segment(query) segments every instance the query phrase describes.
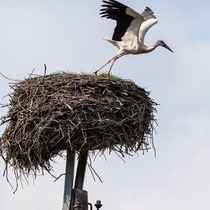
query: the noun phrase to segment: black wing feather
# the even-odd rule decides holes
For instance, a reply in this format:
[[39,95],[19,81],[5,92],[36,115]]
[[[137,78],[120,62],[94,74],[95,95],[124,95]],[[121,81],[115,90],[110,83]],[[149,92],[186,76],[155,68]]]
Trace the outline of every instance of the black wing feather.
[[143,15],[145,20],[152,18],[156,18],[156,16],[155,16],[153,11],[148,7],[146,7],[146,8],[142,14],[142,17]]
[[103,5],[100,13],[101,17],[105,17],[109,19],[112,19],[117,21],[117,24],[114,31],[112,39],[118,41],[122,41],[122,38],[126,32],[131,23],[134,18],[134,17],[131,16],[127,14],[126,13],[127,6],[117,1],[113,0],[109,0],[109,1],[104,0],[102,1],[106,4]]

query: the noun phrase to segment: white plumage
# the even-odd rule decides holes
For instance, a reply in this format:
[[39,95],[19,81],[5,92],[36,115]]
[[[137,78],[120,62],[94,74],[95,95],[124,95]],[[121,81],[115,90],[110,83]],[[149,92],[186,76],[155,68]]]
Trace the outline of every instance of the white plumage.
[[158,20],[151,9],[147,6],[142,15],[132,9],[121,3],[117,1],[113,0],[103,0],[104,4],[101,10],[101,16],[110,19],[116,20],[117,24],[114,31],[112,39],[108,38],[102,38],[107,41],[108,41],[118,48],[119,50],[115,56],[109,60],[100,68],[94,72],[95,74],[99,71],[105,66],[112,61],[111,66],[107,74],[109,75],[113,65],[116,60],[120,57],[124,55],[131,54],[139,54],[151,52],[159,46],[164,47],[172,52],[173,52],[162,40],[158,40],[153,46],[149,47],[144,44],[144,38],[147,31],[154,25],[158,22]]

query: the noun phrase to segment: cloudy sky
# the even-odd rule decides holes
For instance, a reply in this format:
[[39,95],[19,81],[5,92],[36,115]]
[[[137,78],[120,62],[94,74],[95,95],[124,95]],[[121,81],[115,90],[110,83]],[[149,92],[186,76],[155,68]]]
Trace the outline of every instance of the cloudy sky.
[[[209,164],[210,156],[210,100],[209,96],[210,88],[210,29],[209,25],[210,17],[210,0],[197,1],[187,0],[183,1],[155,0],[128,1],[122,0],[120,1],[140,12],[147,6],[151,7],[160,21],[148,33],[145,41],[148,46],[154,44],[158,39],[162,39],[174,50],[174,54],[162,48],[158,48],[154,52],[144,55],[122,57],[115,63],[112,73],[127,79],[131,79],[138,85],[144,87],[151,92],[151,97],[159,104],[157,117],[159,126],[155,128],[158,132],[154,136],[157,153],[156,159],[152,150],[143,155],[140,153],[131,158],[126,158],[126,164],[114,154],[107,157],[107,161],[101,156],[93,162],[93,166],[103,180],[103,185],[98,181],[94,182],[88,169],[84,187],[89,191],[89,202],[94,203],[97,199],[101,199],[103,204],[103,210],[117,209],[124,210],[132,209],[159,210],[195,210],[199,209],[209,210],[210,202],[210,168]],[[17,79],[25,79],[34,68],[36,74],[43,74],[43,64],[47,64],[47,72],[51,73],[60,70],[79,72],[91,72],[98,68],[118,51],[115,47],[100,38],[105,37],[111,37],[115,23],[110,20],[99,18],[99,11],[102,0],[79,0],[75,1],[67,0],[58,1],[54,0],[18,0],[0,0],[0,72],[10,78]],[[25,183],[15,194],[3,176],[4,162],[0,158],[0,205],[2,210],[26,210],[49,209],[54,210],[61,209],[62,205],[64,177],[56,182],[47,174],[37,177],[34,185],[32,179],[29,186]],[[7,103],[8,98],[1,98],[10,91],[7,79],[0,77],[0,91],[1,103]],[[55,175],[59,175],[65,171],[65,160],[56,159],[57,164],[53,164]],[[8,110],[0,108],[0,116],[5,115]],[[4,127],[0,127],[0,133],[4,132]]]

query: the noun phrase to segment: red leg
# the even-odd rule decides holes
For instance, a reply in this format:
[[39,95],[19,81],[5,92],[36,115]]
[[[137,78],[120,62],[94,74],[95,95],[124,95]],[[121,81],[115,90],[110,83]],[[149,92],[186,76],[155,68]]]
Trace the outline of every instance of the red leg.
[[109,77],[112,67],[116,60],[124,55],[124,53],[123,53],[119,55],[118,55],[113,58],[113,61],[107,74]]
[[118,56],[119,55],[115,56],[106,62],[102,67],[97,70],[92,73],[96,75],[97,75],[98,70],[99,71],[104,67]]
[[110,73],[110,72],[114,63],[117,59],[118,58],[114,58],[109,70],[107,74],[109,77]]

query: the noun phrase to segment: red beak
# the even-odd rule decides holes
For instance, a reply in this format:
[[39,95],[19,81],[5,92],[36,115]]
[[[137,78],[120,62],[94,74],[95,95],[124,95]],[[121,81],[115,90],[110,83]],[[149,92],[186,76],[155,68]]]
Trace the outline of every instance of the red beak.
[[167,49],[173,53],[175,53],[165,44],[163,45],[162,46]]

